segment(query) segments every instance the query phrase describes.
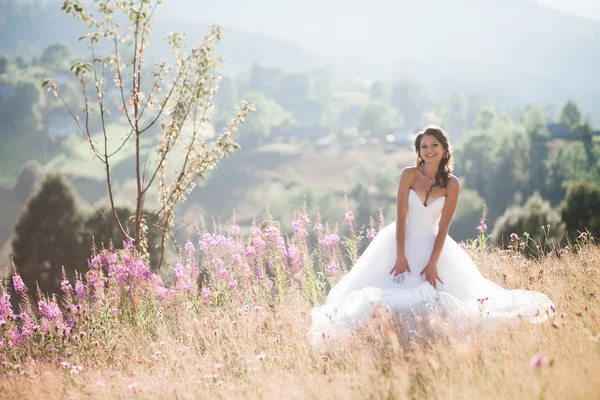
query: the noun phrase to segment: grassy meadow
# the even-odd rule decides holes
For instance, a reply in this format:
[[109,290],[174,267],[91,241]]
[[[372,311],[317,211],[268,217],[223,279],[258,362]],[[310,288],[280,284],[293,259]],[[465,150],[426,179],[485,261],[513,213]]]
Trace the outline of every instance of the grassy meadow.
[[[409,341],[400,340],[403,327],[393,322],[385,312],[377,312],[371,322],[354,334],[347,342],[324,353],[314,351],[305,339],[311,320],[311,306],[324,302],[328,287],[336,282],[350,265],[347,255],[355,252],[365,233],[353,226],[351,217],[343,235],[303,212],[294,216],[294,236],[283,238],[276,221],[258,222],[244,235],[235,223],[208,231],[203,224],[172,270],[154,275],[132,251],[101,252],[92,257],[90,272],[74,281],[63,280],[63,298],[39,298],[36,311],[30,291],[15,284],[22,306],[19,318],[10,310],[4,294],[0,303],[0,398],[12,399],[33,398],[59,399],[72,398],[298,398],[412,398],[591,399],[600,395],[600,281],[598,274],[600,247],[584,237],[540,260],[526,259],[520,250],[499,251],[481,246],[477,241],[465,246],[485,276],[507,288],[522,288],[544,292],[555,302],[557,317],[538,325],[520,324],[485,330],[465,327],[465,334],[457,336],[444,329],[444,320],[433,318],[426,323],[442,327],[434,337],[422,331],[411,332]],[[211,278],[198,288],[201,270]]]

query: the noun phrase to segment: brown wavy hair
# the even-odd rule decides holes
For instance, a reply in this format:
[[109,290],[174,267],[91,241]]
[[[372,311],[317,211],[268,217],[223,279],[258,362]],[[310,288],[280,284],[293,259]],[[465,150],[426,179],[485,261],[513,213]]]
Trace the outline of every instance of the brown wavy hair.
[[416,135],[414,148],[416,155],[416,166],[420,166],[424,165],[424,161],[420,154],[420,147],[421,141],[424,135],[432,135],[441,143],[444,149],[444,153],[435,177],[435,183],[433,183],[430,189],[436,186],[439,186],[443,188],[447,187],[452,171],[453,173],[454,160],[452,157],[451,147],[447,135],[442,128],[435,125],[428,125]]

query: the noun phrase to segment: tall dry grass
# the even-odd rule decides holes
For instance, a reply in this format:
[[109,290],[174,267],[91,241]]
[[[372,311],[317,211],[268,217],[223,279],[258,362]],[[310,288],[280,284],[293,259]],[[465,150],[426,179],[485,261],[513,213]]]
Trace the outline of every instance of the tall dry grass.
[[345,345],[325,354],[314,352],[304,336],[311,323],[310,314],[311,304],[301,290],[291,289],[282,297],[230,297],[225,304],[209,306],[195,301],[182,301],[172,308],[155,296],[136,303],[134,320],[123,313],[116,318],[102,320],[80,336],[78,344],[73,342],[69,352],[56,357],[49,354],[27,359],[22,366],[4,362],[5,371],[0,381],[0,397],[9,399],[128,398],[299,398],[327,398],[530,399],[600,399],[600,278],[600,247],[591,243],[570,246],[558,256],[550,254],[539,261],[524,258],[520,252],[474,250],[472,255],[484,275],[507,288],[522,288],[544,292],[554,301],[558,316],[540,325],[521,324],[482,331],[472,329],[460,337],[449,333],[432,337],[416,331],[408,343],[399,339],[401,326],[395,325],[385,313],[378,313],[371,323],[355,334]]

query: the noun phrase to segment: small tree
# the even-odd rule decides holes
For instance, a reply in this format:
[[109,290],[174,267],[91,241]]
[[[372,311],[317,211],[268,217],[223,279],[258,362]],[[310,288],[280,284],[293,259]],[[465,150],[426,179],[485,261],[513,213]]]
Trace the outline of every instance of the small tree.
[[39,189],[30,199],[19,218],[15,231],[12,246],[14,263],[28,288],[33,289],[37,281],[41,290],[46,293],[59,293],[63,265],[69,277],[74,278],[73,272],[77,270],[83,273],[87,268],[86,260],[89,253],[89,247],[82,249],[81,230],[83,218],[77,208],[74,192],[70,185],[57,175],[50,175],[42,183]]
[[535,192],[522,207],[516,206],[509,207],[503,215],[496,222],[492,234],[492,239],[495,244],[505,246],[509,244],[512,233],[524,238],[524,242],[527,247],[523,250],[530,255],[540,255],[558,243],[559,239],[564,235],[564,225],[561,220],[559,213],[552,209],[548,201],[543,200],[537,191]]
[[[173,226],[175,205],[183,201],[194,188],[197,179],[204,179],[208,170],[214,169],[220,160],[238,149],[239,145],[233,139],[231,133],[236,130],[253,108],[249,103],[244,103],[222,133],[211,142],[203,140],[202,132],[211,119],[213,110],[212,99],[218,88],[219,77],[213,75],[222,62],[222,57],[215,55],[216,45],[222,38],[223,30],[215,25],[200,45],[188,51],[184,45],[185,35],[172,33],[166,38],[176,59],[173,65],[162,59],[153,71],[148,70],[146,58],[154,12],[163,0],[99,0],[94,2],[95,10],[90,11],[80,0],[64,0],[62,10],[74,18],[83,20],[90,32],[79,40],[87,40],[91,58],[89,62],[76,61],[71,68],[81,87],[83,108],[80,112],[69,108],[60,92],[56,82],[46,79],[42,85],[63,101],[89,145],[94,157],[104,166],[112,214],[123,237],[134,241],[137,251],[147,252],[146,232],[148,224],[162,232],[162,249],[168,230]],[[117,213],[114,198],[111,166],[115,155],[127,146],[133,146],[135,157],[136,202],[133,233],[128,235]],[[118,113],[129,123],[130,133],[124,138],[115,138],[107,129],[106,117]],[[149,189],[158,184],[159,206],[155,213],[143,214],[145,199]],[[108,110],[103,98],[111,85],[120,91],[121,102],[118,110]],[[160,127],[159,137],[150,149],[142,147],[142,139],[152,134],[155,124]],[[101,132],[96,138],[90,130],[90,122],[94,117],[100,121]],[[168,171],[167,166],[171,163],[180,163]],[[178,152],[184,156],[180,159],[172,157]],[[101,49],[112,49],[101,54]],[[117,22],[124,19],[126,24]]]
[[566,225],[567,232],[572,236],[576,236],[588,229],[593,237],[600,238],[600,215],[597,210],[600,210],[600,187],[594,184],[585,182],[577,182],[569,187],[565,198],[561,206],[561,211],[562,219]]

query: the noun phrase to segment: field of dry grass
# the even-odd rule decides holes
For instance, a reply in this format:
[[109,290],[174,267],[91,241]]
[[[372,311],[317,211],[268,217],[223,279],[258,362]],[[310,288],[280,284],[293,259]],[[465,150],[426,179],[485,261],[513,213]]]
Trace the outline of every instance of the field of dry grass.
[[0,397],[8,399],[38,398],[53,399],[84,398],[362,398],[412,398],[591,399],[600,397],[600,277],[600,247],[589,244],[563,252],[560,258],[550,256],[539,262],[524,259],[519,254],[508,252],[474,252],[473,256],[485,276],[509,288],[521,288],[543,291],[555,302],[558,316],[540,325],[519,325],[488,331],[471,330],[463,337],[447,335],[432,338],[416,332],[409,343],[399,341],[397,331],[403,327],[392,325],[385,316],[379,315],[344,346],[326,354],[314,353],[304,338],[310,323],[310,303],[296,290],[278,299],[249,301],[233,298],[223,307],[199,306],[192,301],[171,309],[154,302],[138,309],[140,315],[152,316],[152,325],[107,322],[84,334],[96,338],[73,348],[73,353],[58,358],[50,356],[7,369],[0,381]]

